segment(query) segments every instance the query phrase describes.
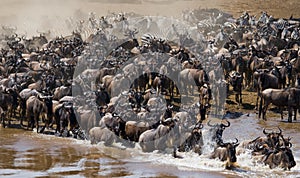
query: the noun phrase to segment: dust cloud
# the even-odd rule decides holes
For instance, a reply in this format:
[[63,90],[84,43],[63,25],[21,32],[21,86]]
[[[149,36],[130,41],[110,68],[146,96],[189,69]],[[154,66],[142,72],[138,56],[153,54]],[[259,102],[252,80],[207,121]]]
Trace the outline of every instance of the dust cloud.
[[76,21],[87,18],[88,14],[91,12],[95,12],[97,16],[102,16],[112,12],[134,12],[138,14],[155,16],[159,15],[171,17],[180,18],[182,14],[183,10],[202,8],[217,8],[236,16],[240,15],[243,11],[247,11],[253,14],[258,14],[262,11],[266,11],[276,17],[288,17],[293,14],[295,18],[300,16],[300,12],[298,9],[300,6],[300,1],[296,0],[291,0],[284,3],[280,0],[249,0],[245,1],[241,0],[168,0],[63,0],[65,1],[57,0],[1,0],[0,5],[0,25],[5,25],[17,27],[17,33],[28,36],[40,34],[36,31],[43,32],[51,31],[52,35],[64,35],[69,34],[75,29],[74,24],[70,23]]

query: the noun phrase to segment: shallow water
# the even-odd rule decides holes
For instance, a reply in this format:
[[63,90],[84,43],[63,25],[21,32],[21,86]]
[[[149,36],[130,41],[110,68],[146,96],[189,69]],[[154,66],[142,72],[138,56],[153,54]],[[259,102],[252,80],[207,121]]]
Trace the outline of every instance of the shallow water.
[[[299,130],[300,126],[300,122],[296,122],[292,124],[283,122],[277,119],[271,119],[266,122],[262,122],[256,119],[256,116],[250,114],[250,116],[244,115],[236,119],[229,119],[232,125],[222,133],[225,141],[233,141],[236,137],[241,142],[248,139],[253,139],[259,136],[265,136],[262,132],[263,128],[276,129],[278,125],[283,131],[284,136],[291,136],[293,145],[292,149],[297,165],[289,171],[283,171],[278,168],[271,170],[266,166],[255,161],[247,152],[238,156],[238,163],[243,171],[232,171],[224,169],[224,163],[218,160],[214,160],[207,158],[212,149],[207,145],[204,149],[203,155],[200,156],[194,153],[178,153],[185,158],[181,159],[173,158],[169,152],[161,153],[155,151],[152,153],[143,153],[137,144],[134,148],[126,148],[119,143],[115,143],[112,147],[107,147],[102,144],[92,145],[87,141],[78,140],[66,138],[61,138],[51,135],[44,135],[18,129],[4,128],[0,128],[0,138],[1,142],[0,151],[0,176],[12,176],[17,177],[26,175],[27,177],[61,176],[74,177],[89,177],[93,176],[102,177],[117,177],[121,176],[130,177],[197,177],[201,176],[210,177],[263,177],[276,176],[294,177],[300,175],[300,135]],[[203,131],[204,139],[208,137],[207,132],[208,126],[205,125]]]

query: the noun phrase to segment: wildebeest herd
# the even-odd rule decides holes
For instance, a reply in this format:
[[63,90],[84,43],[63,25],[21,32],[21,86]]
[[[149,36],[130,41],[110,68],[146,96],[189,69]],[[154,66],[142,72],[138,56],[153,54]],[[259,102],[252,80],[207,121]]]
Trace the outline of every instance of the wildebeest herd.
[[[1,75],[0,110],[1,122],[4,127],[11,126],[19,121],[21,128],[26,124],[28,129],[36,127],[36,131],[42,133],[52,129],[60,136],[72,135],[83,139],[90,138],[92,145],[102,141],[109,146],[114,142],[123,142],[127,147],[137,142],[145,153],[172,148],[174,157],[180,158],[177,152],[193,151],[201,155],[204,144],[202,129],[207,125],[210,129],[213,151],[209,157],[227,161],[226,168],[236,167],[237,155],[247,149],[252,151],[253,156],[271,168],[278,167],[289,169],[296,165],[291,149],[292,145],[289,138],[284,137],[280,128],[278,132],[262,132],[267,136],[240,143],[237,138],[234,142],[224,142],[222,138],[224,129],[230,126],[230,121],[213,124],[209,121],[207,116],[212,113],[216,117],[224,114],[224,104],[231,87],[235,96],[235,100],[238,105],[243,104],[242,93],[244,89],[257,91],[256,108],[266,121],[266,113],[269,103],[278,106],[282,112],[286,107],[288,111],[288,121],[292,122],[293,111],[296,120],[296,112],[300,105],[300,89],[297,88],[300,69],[299,45],[300,19],[292,17],[288,19],[272,17],[265,12],[257,19],[246,12],[236,19],[230,15],[215,9],[200,9],[185,13],[183,18],[188,25],[184,27],[174,23],[168,27],[168,34],[172,36],[172,40],[154,35],[151,31],[162,28],[165,23],[153,21],[152,17],[141,17],[135,14],[111,14],[99,18],[92,12],[87,20],[69,21],[75,30],[68,36],[49,37],[50,32],[29,38],[15,33],[16,29],[12,27],[2,26],[1,47],[1,62],[0,69]],[[137,37],[142,30],[146,32]],[[43,127],[39,128],[41,122]]]

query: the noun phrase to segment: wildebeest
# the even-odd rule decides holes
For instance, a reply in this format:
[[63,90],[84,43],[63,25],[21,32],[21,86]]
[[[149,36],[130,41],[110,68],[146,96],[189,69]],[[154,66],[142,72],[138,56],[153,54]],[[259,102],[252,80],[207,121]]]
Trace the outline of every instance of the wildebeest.
[[237,166],[236,162],[237,162],[236,152],[236,148],[239,144],[238,141],[237,137],[235,142],[230,142],[226,143],[220,142],[219,146],[216,148],[215,148],[213,152],[210,156],[211,159],[215,159],[217,158],[221,160],[222,161],[226,161],[227,159],[226,165],[226,169],[230,169]]
[[258,108],[258,100],[261,95],[261,92],[266,89],[270,88],[277,89],[279,88],[279,83],[278,78],[274,75],[267,73],[264,71],[259,71],[257,70],[254,74],[257,78],[257,93],[256,108]]
[[179,146],[178,151],[183,152],[187,152],[191,150],[193,150],[195,153],[202,154],[202,146],[204,145],[202,133],[201,129],[203,128],[203,124],[198,122],[192,130],[190,134],[189,132],[188,135],[185,141]]
[[286,89],[267,89],[263,91],[261,95],[261,99],[259,109],[259,119],[262,113],[262,116],[265,121],[266,119],[266,112],[268,107],[271,103],[276,106],[280,107],[281,115],[281,119],[283,119],[283,114],[282,109],[283,107],[287,107],[289,112],[288,117],[288,121],[292,123],[292,110],[294,110],[294,120],[296,120],[296,112],[300,104],[299,101],[300,93],[300,89],[294,88],[290,88]]
[[115,133],[114,133],[109,129],[105,127],[105,128],[98,127],[94,127],[90,129],[89,134],[89,139],[90,137],[91,144],[96,144],[100,142],[104,142],[104,145],[108,146],[112,144],[116,139]]
[[178,127],[176,121],[171,118],[168,119],[163,122],[167,123],[169,123],[165,125],[161,124],[155,129],[148,130],[141,134],[139,139],[139,143],[141,147],[144,152],[151,152],[155,150],[159,150],[163,151],[167,148],[172,148],[177,145],[175,145],[175,141],[178,140],[178,136],[179,132]]
[[[46,103],[45,103],[38,98],[39,97],[33,96],[31,96],[27,99],[26,104],[26,114],[28,121],[27,129],[29,129],[30,124],[31,126],[32,130],[35,124],[36,126],[37,132],[39,132],[39,117],[42,116],[43,120],[48,119],[47,117],[48,109]],[[43,128],[42,130],[44,130]]]
[[[180,72],[178,77],[179,77],[178,81],[180,81],[180,86],[185,89],[185,94],[189,95],[187,94],[191,93],[192,95],[194,92],[195,87],[200,87],[204,85],[204,83],[210,82],[208,76],[204,70],[194,69],[185,69]],[[188,91],[189,90],[191,91]]]
[[[59,136],[63,136],[64,132],[67,131],[66,137],[67,136],[69,136],[71,134],[68,132],[72,131],[73,133],[74,129],[75,129],[79,127],[76,117],[76,115],[73,107],[73,103],[64,103],[59,106],[57,106],[57,107],[54,114],[55,114],[56,126],[56,133],[57,131],[59,132]],[[76,136],[75,134],[74,136]]]
[[71,85],[69,86],[62,86],[55,88],[54,92],[53,96],[54,94],[53,98],[54,100],[58,100],[64,97],[65,96],[71,96],[72,94],[72,87]]
[[96,104],[99,106],[106,106],[110,101],[110,97],[108,93],[105,89],[106,88],[100,87],[100,90],[96,91],[95,90],[96,98]]
[[272,169],[276,167],[279,167],[284,169],[285,170],[290,170],[291,168],[296,166],[296,161],[295,163],[294,157],[289,145],[285,145],[278,148],[267,151],[269,152],[265,155],[264,156],[262,161]]
[[213,124],[215,125],[210,124],[210,119],[207,124],[207,125],[211,127],[211,129],[209,130],[212,134],[212,138],[210,139],[215,143],[213,144],[218,144],[215,146],[217,146],[221,143],[223,142],[223,137],[222,139],[224,129],[230,126],[230,122],[227,120],[226,119],[227,124],[228,125],[226,125],[222,123],[218,124]]
[[5,89],[5,90],[0,92],[0,106],[6,114],[6,116],[8,119],[8,125],[10,125],[10,119],[12,115],[15,110],[16,106],[15,102],[16,102],[13,96],[12,89]]
[[[264,127],[263,132],[266,137],[258,137],[253,140],[248,141],[244,141],[240,146],[243,150],[245,148],[251,150],[253,155],[259,155],[266,154],[270,149],[274,149],[281,146],[282,144],[280,140],[280,138],[282,138],[284,139],[282,135],[282,131],[279,127],[279,132],[273,132],[275,131],[269,132],[268,133]],[[284,141],[288,146],[289,144],[289,140],[284,140]]]
[[242,75],[235,71],[232,71],[229,75],[229,82],[232,86],[233,87],[233,91],[235,94],[235,100],[238,104],[239,105],[243,104],[242,103],[242,91],[243,77]]
[[156,122],[150,126],[149,123],[141,122],[131,121],[127,121],[125,127],[125,139],[129,139],[127,140],[138,142],[140,135],[144,132],[151,129],[155,129],[160,125],[161,121]]
[[205,120],[206,118],[207,111],[210,106],[210,102],[212,95],[211,96],[211,91],[208,85],[204,84],[201,88],[200,86],[199,93],[199,109],[200,117],[201,121]]

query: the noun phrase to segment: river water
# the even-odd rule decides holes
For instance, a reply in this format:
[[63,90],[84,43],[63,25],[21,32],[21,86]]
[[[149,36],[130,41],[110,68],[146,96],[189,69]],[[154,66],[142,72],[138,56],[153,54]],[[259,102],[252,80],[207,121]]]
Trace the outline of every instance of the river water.
[[[224,169],[224,163],[217,160],[207,159],[211,148],[205,148],[202,157],[193,153],[179,153],[185,158],[181,159],[173,158],[170,154],[158,153],[143,153],[137,144],[135,148],[126,148],[120,144],[116,143],[113,147],[107,147],[101,144],[96,145],[92,145],[87,141],[78,140],[66,138],[61,138],[51,135],[44,135],[29,131],[25,131],[21,129],[5,128],[0,127],[0,177],[105,177],[117,177],[121,176],[128,177],[300,177],[300,122],[298,121],[291,123],[281,122],[279,118],[270,119],[266,122],[259,121],[254,113],[249,115],[246,114],[236,119],[229,119],[232,125],[225,130],[223,135],[225,140],[233,140],[237,137],[241,143],[244,140],[253,139],[259,136],[264,136],[262,132],[263,128],[273,128],[280,127],[283,131],[285,137],[292,136],[293,151],[297,165],[289,171],[283,171],[280,169],[270,169],[266,166],[256,162],[252,159],[249,153],[245,153],[238,156],[238,163],[243,171],[232,171]],[[251,13],[259,14],[262,9],[277,17],[288,17],[292,14],[297,17],[300,17],[299,4],[298,0],[283,1],[275,0],[250,0],[246,1],[236,0],[224,1],[206,0],[182,1],[178,0],[170,5],[177,8],[164,11],[152,4],[150,8],[145,11],[145,7],[149,7],[149,3],[145,5],[143,4],[100,4],[95,1],[83,1],[87,4],[82,5],[82,3],[73,4],[68,1],[73,6],[67,6],[71,9],[81,8],[82,11],[94,11],[100,14],[101,8],[109,8],[101,12],[114,11],[136,10],[140,14],[145,13],[178,16],[178,11],[187,8],[205,7],[212,8],[218,8],[237,16],[242,12],[246,10]],[[18,7],[23,4],[18,1],[4,1],[6,6],[2,6],[1,21],[14,23],[22,20],[21,16],[26,16],[26,8],[22,9],[19,14]],[[41,13],[44,11],[38,8],[43,5],[37,1],[32,0],[28,2],[36,2],[35,8],[40,10],[35,13]],[[203,131],[204,137],[208,137],[206,124]],[[22,22],[23,27],[29,27],[28,22]],[[34,28],[40,27],[39,24],[33,24]],[[44,9],[47,14],[52,9]],[[57,6],[59,10],[63,7]],[[13,7],[11,3],[15,3]]]
[[[134,148],[126,148],[119,143],[115,143],[112,147],[107,147],[100,143],[97,145],[91,145],[88,141],[78,140],[67,138],[61,138],[51,135],[44,135],[29,131],[25,131],[20,129],[5,128],[0,128],[0,138],[1,142],[0,149],[0,177],[4,176],[13,177],[43,177],[50,176],[83,177],[117,177],[121,176],[130,177],[295,177],[300,176],[300,143],[299,122],[290,123],[282,122],[278,119],[270,119],[266,122],[259,121],[254,114],[246,114],[236,119],[229,119],[231,126],[223,132],[224,141],[233,141],[236,137],[241,142],[245,140],[253,139],[259,136],[265,136],[262,132],[263,128],[271,128],[276,130],[278,126],[282,129],[285,137],[291,136],[293,145],[292,148],[297,165],[289,171],[284,171],[278,168],[272,170],[268,167],[254,160],[248,152],[244,153],[238,156],[237,161],[243,171],[232,171],[224,169],[224,163],[218,160],[209,159],[208,156],[211,151],[210,147],[204,148],[202,156],[192,153],[178,153],[185,158],[181,159],[173,158],[171,154],[154,152],[150,153],[143,153],[137,144]],[[204,139],[208,137],[207,130],[209,127],[205,125],[203,131]]]

